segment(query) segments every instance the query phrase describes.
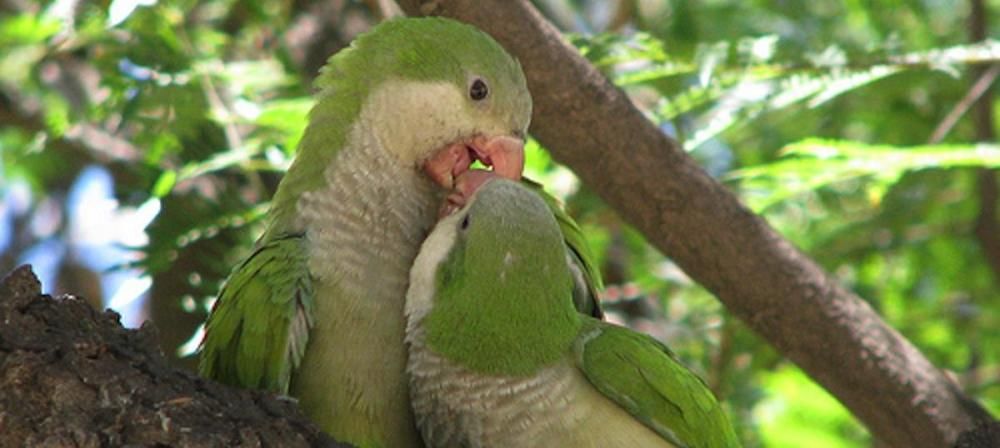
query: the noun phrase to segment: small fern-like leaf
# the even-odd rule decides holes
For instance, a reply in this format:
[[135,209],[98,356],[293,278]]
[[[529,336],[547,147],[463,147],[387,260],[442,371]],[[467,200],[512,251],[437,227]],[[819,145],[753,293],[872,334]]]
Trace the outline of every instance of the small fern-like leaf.
[[862,181],[862,187],[870,192],[869,199],[878,203],[887,190],[908,172],[927,169],[946,169],[962,167],[980,167],[995,168],[1000,167],[1000,146],[981,144],[951,145],[930,145],[907,147],[887,145],[872,145],[851,141],[835,141],[816,139],[807,139],[790,145],[783,149],[783,157],[773,162],[731,172],[726,176],[726,180],[739,182],[752,209],[761,211],[801,194],[848,181]]

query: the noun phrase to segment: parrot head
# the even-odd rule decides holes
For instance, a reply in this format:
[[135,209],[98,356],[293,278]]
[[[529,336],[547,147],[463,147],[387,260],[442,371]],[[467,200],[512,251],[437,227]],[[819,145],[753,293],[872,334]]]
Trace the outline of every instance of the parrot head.
[[[471,181],[474,190],[461,207],[440,220],[424,243],[411,271],[406,310],[411,325],[424,325],[428,347],[436,352],[480,372],[507,373],[532,371],[542,364],[562,356],[581,321],[572,301],[573,280],[566,261],[566,251],[560,229],[550,209],[538,195],[521,184],[495,175],[485,175]],[[472,170],[457,181],[461,185],[465,185],[464,177],[480,171]]]
[[334,56],[316,82],[321,89],[319,101],[311,116],[311,127],[330,124],[326,111],[340,111],[357,118],[351,132],[370,134],[395,162],[421,170],[433,181],[449,191],[454,185],[454,180],[478,160],[502,177],[519,180],[524,162],[523,145],[531,114],[531,99],[521,67],[501,46],[485,33],[469,25],[443,18],[407,18],[384,22],[355,40],[352,47]]
[[363,171],[385,167],[396,173],[410,173],[440,193],[452,190],[456,179],[477,160],[492,168],[497,175],[515,180],[520,178],[524,162],[523,144],[531,116],[532,102],[520,65],[493,38],[471,26],[445,18],[403,18],[384,22],[356,38],[349,47],[333,55],[315,80],[317,101],[309,113],[309,122],[299,144],[295,158],[273,197],[268,234],[277,234],[296,229],[297,203],[304,193],[327,186],[326,170],[338,164],[336,156],[346,147],[356,148],[356,159],[339,164]]

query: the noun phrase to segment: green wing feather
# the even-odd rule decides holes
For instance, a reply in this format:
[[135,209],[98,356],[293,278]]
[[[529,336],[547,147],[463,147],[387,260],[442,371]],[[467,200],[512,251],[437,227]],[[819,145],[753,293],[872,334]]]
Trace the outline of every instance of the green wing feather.
[[199,370],[203,376],[225,383],[247,388],[264,389],[287,394],[290,376],[301,360],[313,322],[314,298],[312,282],[308,270],[305,237],[293,234],[265,243],[233,271],[213,308],[206,325],[206,335],[202,345]]
[[589,318],[574,347],[577,363],[589,381],[602,393],[670,442],[682,447],[716,448],[740,446],[736,434],[723,410],[703,381],[680,363],[666,346],[651,337],[628,329]]
[[577,310],[584,314],[599,318],[603,318],[603,313],[600,307],[599,294],[603,289],[603,282],[594,257],[579,226],[565,211],[559,203],[557,199],[545,192],[541,184],[526,178],[522,178],[522,183],[540,196],[554,215],[562,233],[565,243],[567,247],[574,279],[574,286],[573,297]]

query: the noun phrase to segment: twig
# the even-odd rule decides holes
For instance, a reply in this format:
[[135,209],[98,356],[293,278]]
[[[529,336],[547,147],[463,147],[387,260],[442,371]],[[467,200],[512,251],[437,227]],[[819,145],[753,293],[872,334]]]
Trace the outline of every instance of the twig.
[[[1000,74],[1000,65],[992,65],[986,71],[981,74],[963,98],[958,102],[938,125],[927,142],[934,144],[940,143],[951,130],[962,116],[980,100],[988,93],[989,89]],[[985,100],[981,103],[989,104]]]

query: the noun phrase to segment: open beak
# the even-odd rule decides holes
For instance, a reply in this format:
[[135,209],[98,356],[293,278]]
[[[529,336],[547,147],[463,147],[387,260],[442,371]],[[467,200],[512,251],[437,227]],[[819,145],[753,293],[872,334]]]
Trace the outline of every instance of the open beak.
[[513,180],[520,180],[524,165],[524,139],[504,135],[490,138],[479,136],[467,141],[455,142],[441,149],[423,163],[423,168],[429,177],[435,182],[448,190],[454,189],[456,179],[466,172],[474,161],[478,160],[488,167],[492,167],[492,172],[496,175]]

